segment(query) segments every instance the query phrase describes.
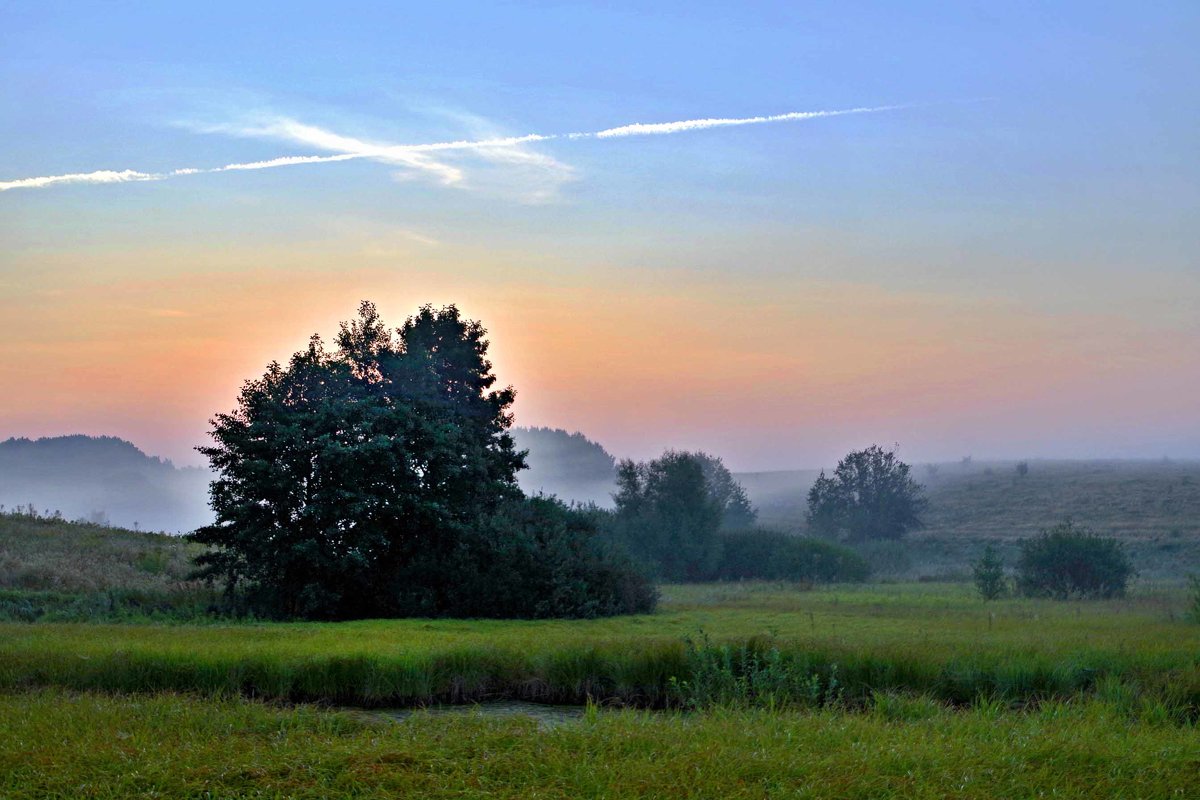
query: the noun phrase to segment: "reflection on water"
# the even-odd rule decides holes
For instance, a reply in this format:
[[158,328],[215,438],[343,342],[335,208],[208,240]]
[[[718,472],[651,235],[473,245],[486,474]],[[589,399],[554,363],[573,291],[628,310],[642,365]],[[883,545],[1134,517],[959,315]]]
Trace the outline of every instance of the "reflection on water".
[[542,730],[550,730],[582,719],[585,710],[582,706],[548,705],[512,700],[505,700],[466,705],[444,705],[419,708],[375,709],[365,713],[373,717],[403,722],[416,715],[474,715],[498,718],[527,717],[535,721]]

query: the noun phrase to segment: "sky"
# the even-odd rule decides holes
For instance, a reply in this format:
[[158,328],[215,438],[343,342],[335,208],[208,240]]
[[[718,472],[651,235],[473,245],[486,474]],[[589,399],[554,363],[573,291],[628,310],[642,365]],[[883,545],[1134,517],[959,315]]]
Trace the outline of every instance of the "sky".
[[194,465],[214,413],[232,409],[240,385],[354,314],[358,301],[369,298],[395,326],[423,303],[455,304],[488,327],[497,375],[517,388],[516,423],[579,429],[617,455],[648,459],[668,447],[709,450],[738,471],[816,467],[868,443],[898,444],[905,460],[1067,457],[1200,458],[1200,47],[1200,6],[1195,3],[898,3],[74,3],[0,2],[0,437],[87,433],[123,436],[151,453]]

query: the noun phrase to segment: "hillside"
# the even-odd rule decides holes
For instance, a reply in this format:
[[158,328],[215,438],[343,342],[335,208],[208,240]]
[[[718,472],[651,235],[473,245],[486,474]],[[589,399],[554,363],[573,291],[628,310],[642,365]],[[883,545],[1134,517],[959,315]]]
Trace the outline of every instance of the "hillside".
[[599,444],[589,439],[581,433],[542,427],[516,427],[511,430],[518,449],[528,450],[527,468],[517,475],[522,490],[529,494],[540,493],[554,495],[566,501],[589,502],[605,507],[612,505],[611,493],[615,491],[616,459]]
[[147,455],[130,443],[118,438],[75,435],[35,439],[15,438],[0,442],[0,504],[8,509],[32,506],[40,513],[60,512],[66,519],[80,519],[127,528],[183,533],[211,520],[207,504],[208,470],[193,468],[178,469],[167,461]]
[[[919,535],[934,538],[958,537],[1008,539],[1030,536],[1053,521],[1070,517],[1103,533],[1127,538],[1200,537],[1200,462],[1132,461],[1031,461],[1027,475],[1018,476],[1015,462],[931,465],[914,469],[917,480],[926,486],[929,502],[926,529]],[[819,470],[735,474],[760,510],[760,522],[802,530],[807,493]]]
[[88,524],[33,518],[23,514],[0,514],[0,590],[18,590],[78,593],[125,589],[144,591],[168,591],[178,587],[192,569],[190,558],[201,549],[175,536],[137,532]]
[[[914,470],[917,479],[926,486],[929,503],[926,528],[914,534],[907,546],[878,545],[872,561],[879,572],[907,577],[945,573],[959,574],[986,542],[999,542],[1010,558],[1015,558],[1015,542],[1067,517],[1127,543],[1135,562],[1146,577],[1174,577],[1200,568],[1200,461],[1028,461],[1029,471],[1023,476],[1017,474],[1016,462],[923,465]],[[759,523],[803,533],[806,494],[818,474],[816,470],[736,474],[760,512]]]

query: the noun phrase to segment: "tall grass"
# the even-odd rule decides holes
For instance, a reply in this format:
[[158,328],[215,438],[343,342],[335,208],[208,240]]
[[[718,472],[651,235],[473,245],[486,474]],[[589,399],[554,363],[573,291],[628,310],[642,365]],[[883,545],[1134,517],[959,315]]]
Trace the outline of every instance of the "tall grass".
[[1200,797],[1200,758],[1195,729],[1130,718],[1106,702],[1054,703],[1024,714],[985,706],[957,713],[916,697],[881,697],[863,714],[833,708],[804,713],[723,710],[698,714],[595,711],[572,723],[545,730],[529,719],[416,714],[400,724],[306,707],[280,708],[238,698],[199,698],[168,694],[125,698],[43,691],[0,696],[0,795],[6,798],[251,797],[326,798],[592,797],[835,798]]
[[83,594],[119,590],[170,592],[185,586],[187,577],[193,569],[191,558],[204,549],[174,536],[138,532],[87,523],[67,522],[57,518],[25,513],[0,513],[0,589]]
[[702,707],[717,704],[804,706],[834,701],[863,706],[878,692],[922,694],[948,704],[970,704],[985,696],[1009,703],[1041,702],[1094,692],[1102,679],[1115,679],[1170,704],[1180,718],[1195,715],[1200,705],[1200,628],[1180,619],[1186,597],[1181,591],[1112,601],[1069,603],[1033,600],[978,601],[967,586],[838,587],[805,593],[768,585],[707,585],[668,588],[663,614],[585,621],[394,620],[330,624],[150,625],[0,624],[0,688],[51,686],[129,692],[168,690],[235,693],[286,700],[315,700],[366,705],[413,705],[495,698],[580,703],[590,699],[611,704]]

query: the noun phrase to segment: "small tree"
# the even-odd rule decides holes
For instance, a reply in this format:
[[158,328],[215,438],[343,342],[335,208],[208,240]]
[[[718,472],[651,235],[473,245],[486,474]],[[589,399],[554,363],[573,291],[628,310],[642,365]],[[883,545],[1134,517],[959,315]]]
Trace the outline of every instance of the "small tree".
[[1080,598],[1110,598],[1123,596],[1134,572],[1122,544],[1115,539],[1099,537],[1089,529],[1068,520],[1042,532],[1039,536],[1020,542],[1021,551],[1017,566],[1017,587],[1021,593],[1029,596],[1059,599]]
[[854,542],[876,539],[900,539],[906,532],[923,526],[921,516],[927,505],[922,486],[912,479],[910,466],[899,460],[894,451],[885,451],[876,444],[866,449],[850,453],[840,461],[832,476],[828,478],[823,471],[808,494],[808,521],[812,530],[819,535]]
[[1022,461],[1017,463],[1016,468],[1016,472],[1019,477],[1024,477],[1028,474],[1029,470],[1029,466],[1026,461]]
[[1007,582],[1005,577],[1003,563],[995,547],[989,543],[985,548],[980,559],[972,564],[974,581],[981,596],[984,600],[994,600],[1003,596],[1007,590]]

